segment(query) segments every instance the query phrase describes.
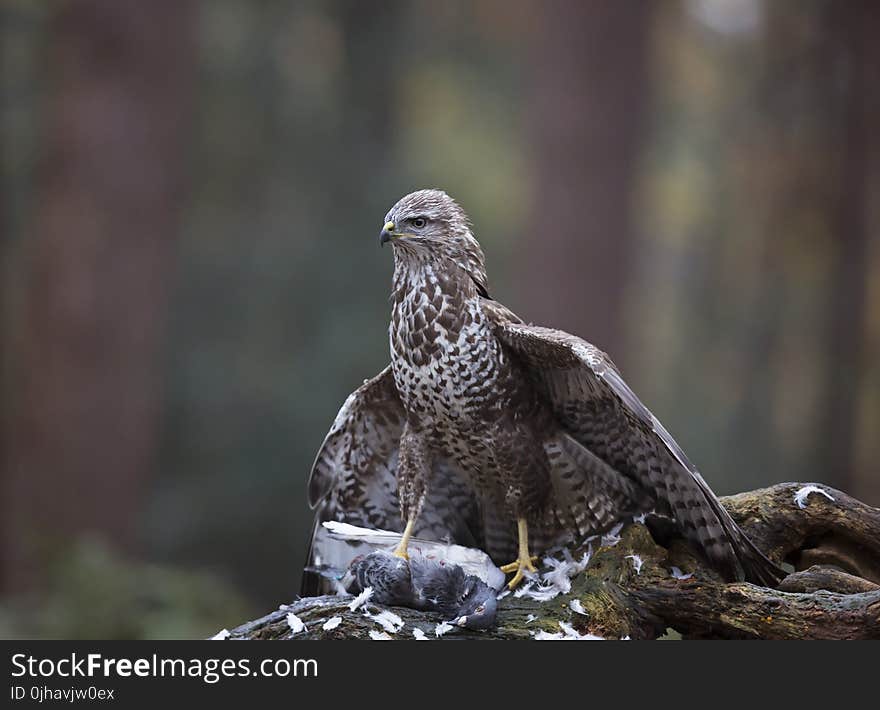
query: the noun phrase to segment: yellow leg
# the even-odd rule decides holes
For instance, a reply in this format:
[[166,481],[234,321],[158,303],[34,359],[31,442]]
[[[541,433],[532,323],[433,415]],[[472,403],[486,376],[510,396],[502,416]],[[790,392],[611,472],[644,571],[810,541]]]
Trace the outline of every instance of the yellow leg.
[[530,556],[528,545],[528,532],[527,523],[525,518],[520,518],[517,520],[518,530],[519,552],[518,558],[515,562],[505,565],[500,568],[505,573],[515,572],[514,576],[508,584],[508,589],[513,589],[524,579],[525,575],[524,570],[533,573],[537,571],[533,564],[537,557]]
[[398,545],[392,555],[408,560],[409,558],[407,550],[409,541],[411,536],[415,521],[415,518],[411,518],[406,524],[402,537]]

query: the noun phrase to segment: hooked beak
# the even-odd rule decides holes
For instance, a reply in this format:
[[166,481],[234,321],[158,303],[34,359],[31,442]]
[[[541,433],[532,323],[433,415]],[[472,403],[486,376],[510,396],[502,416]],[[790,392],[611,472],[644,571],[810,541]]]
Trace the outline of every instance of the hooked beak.
[[395,232],[394,234],[395,224],[389,220],[383,227],[381,231],[379,236],[379,240],[380,246],[384,246],[385,243],[390,241],[396,237]]

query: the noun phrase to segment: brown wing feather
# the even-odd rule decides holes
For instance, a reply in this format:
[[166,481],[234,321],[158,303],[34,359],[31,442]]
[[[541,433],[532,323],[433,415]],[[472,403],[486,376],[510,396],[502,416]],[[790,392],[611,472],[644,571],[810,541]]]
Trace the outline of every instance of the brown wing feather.
[[[372,379],[366,381],[346,399],[316,456],[308,483],[309,506],[316,511],[313,534],[310,542],[306,566],[324,565],[346,567],[350,559],[346,551],[320,541],[314,532],[324,521],[337,520],[368,528],[401,532],[396,476],[399,444],[405,416],[389,366]],[[434,462],[429,491],[414,534],[428,540],[448,539],[461,545],[480,546],[478,514],[472,493],[468,490],[463,477],[448,461],[441,459]],[[301,592],[307,596],[326,590],[314,575],[305,575]]]
[[396,507],[391,505],[390,491],[396,490],[396,455],[404,420],[404,412],[395,388],[389,365],[378,375],[367,381],[347,398],[336,417],[315,458],[308,484],[309,505],[313,509],[323,503],[349,511],[368,500],[374,499],[375,510],[367,511],[358,510],[358,514],[368,516],[362,523],[379,527],[388,524],[388,516],[396,517]]
[[[729,579],[748,579],[767,584],[778,582],[781,571],[757,550],[731,518],[673,438],[626,384],[607,355],[593,345],[562,331],[515,322],[500,317],[496,319],[498,337],[518,360],[525,365],[533,381],[546,396],[563,427],[580,443],[618,472],[652,493],[659,508],[672,514],[685,535],[703,549],[709,559]],[[493,312],[499,317],[503,312],[493,305]]]

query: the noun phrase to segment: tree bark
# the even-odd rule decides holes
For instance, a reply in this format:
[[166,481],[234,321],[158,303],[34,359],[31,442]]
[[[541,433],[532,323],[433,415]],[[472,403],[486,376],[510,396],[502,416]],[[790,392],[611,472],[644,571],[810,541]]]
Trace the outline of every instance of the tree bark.
[[[543,602],[508,595],[500,602],[497,627],[483,633],[456,628],[439,638],[530,639],[539,631],[561,635],[560,621],[581,635],[590,634],[608,639],[655,639],[672,629],[686,638],[825,639],[880,639],[880,510],[866,505],[833,488],[821,487],[833,500],[816,491],[806,496],[802,509],[794,496],[805,484],[786,483],[721,499],[723,503],[755,543],[777,562],[790,564],[795,569],[776,590],[745,583],[725,583],[682,539],[667,536],[659,519],[625,526],[618,544],[598,548],[584,571],[572,580],[571,593]],[[350,596],[329,596],[301,599],[230,631],[230,639],[363,639],[383,630],[361,610],[349,611]],[[393,608],[405,624],[390,638],[413,638],[413,629],[420,629],[428,638],[435,638],[434,628],[443,619],[411,609]],[[306,630],[294,635],[286,620],[291,611],[306,624]],[[335,615],[343,619],[337,627],[325,632],[322,624]],[[671,575],[673,565],[691,576],[685,579]],[[574,612],[569,604],[578,599],[586,614]],[[642,565],[637,571],[631,555],[640,557]]]
[[158,364],[184,177],[183,159],[189,128],[195,42],[193,5],[190,1],[141,3],[134,0],[89,0],[60,4],[52,26],[48,64],[53,84],[47,110],[46,149],[39,171],[37,211],[21,257],[22,291],[15,316],[11,360],[13,404],[2,484],[2,544],[0,548],[0,585],[8,591],[34,583],[50,554],[71,538],[93,530],[123,545],[131,543],[143,485],[151,466],[161,385]]

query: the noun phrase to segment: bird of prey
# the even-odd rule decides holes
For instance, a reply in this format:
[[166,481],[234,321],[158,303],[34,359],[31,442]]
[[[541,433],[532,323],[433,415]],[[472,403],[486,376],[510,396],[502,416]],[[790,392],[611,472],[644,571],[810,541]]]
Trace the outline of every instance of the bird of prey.
[[466,574],[461,566],[436,561],[419,556],[406,559],[388,552],[377,551],[355,560],[350,568],[348,591],[358,593],[370,587],[373,591],[372,601],[386,605],[403,606],[442,614],[444,618],[469,629],[485,629],[494,625],[497,609],[497,590],[489,586],[477,576]]
[[[512,588],[534,569],[531,553],[606,529],[623,516],[651,510],[673,518],[678,528],[725,578],[774,585],[782,571],[766,558],[737,526],[673,438],[631,390],[607,355],[591,344],[566,332],[526,323],[489,295],[484,255],[463,209],[443,191],[431,189],[407,194],[388,211],[378,241],[392,244],[394,258],[389,366],[348,396],[316,457],[308,486],[310,506],[317,509],[315,524],[334,519],[368,527],[404,530],[395,554],[405,558],[411,535],[484,549],[496,561],[514,560],[500,569],[513,573]],[[312,544],[308,564],[321,564],[321,544]]]

